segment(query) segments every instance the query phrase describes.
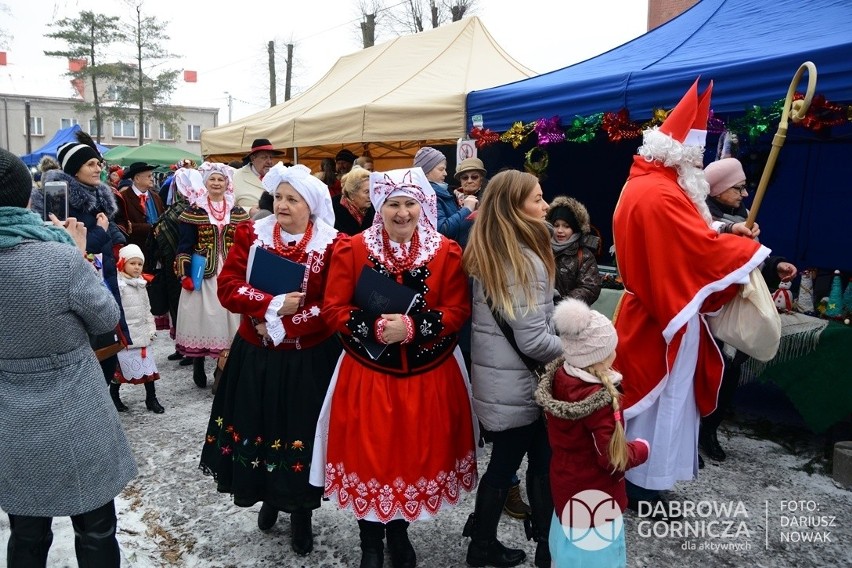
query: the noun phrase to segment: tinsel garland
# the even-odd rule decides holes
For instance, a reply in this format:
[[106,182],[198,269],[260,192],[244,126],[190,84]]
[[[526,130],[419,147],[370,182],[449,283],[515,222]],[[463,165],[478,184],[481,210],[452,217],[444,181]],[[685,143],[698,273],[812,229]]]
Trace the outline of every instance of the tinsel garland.
[[[598,131],[603,131],[611,143],[639,137],[644,129],[661,125],[671,111],[660,108],[653,109],[651,119],[643,123],[630,120],[629,112],[625,107],[616,112],[596,113],[585,117],[576,115],[567,127],[562,126],[559,115],[548,118],[541,118],[529,123],[517,121],[502,134],[487,128],[475,127],[470,130],[469,136],[476,141],[476,147],[481,148],[500,142],[510,144],[516,149],[526,142],[531,134],[536,133],[537,145],[525,154],[525,169],[542,178],[547,167],[549,158],[544,146],[561,142],[588,143],[596,139]],[[754,105],[747,109],[744,115],[726,122],[711,110],[708,119],[708,133],[720,134],[726,131],[748,137],[753,142],[777,124],[782,114],[784,99],[765,107]],[[832,103],[820,94],[814,97],[810,107],[804,118],[794,124],[816,132],[823,132],[832,127],[852,122],[852,105]],[[794,101],[804,98],[802,93],[795,93]]]

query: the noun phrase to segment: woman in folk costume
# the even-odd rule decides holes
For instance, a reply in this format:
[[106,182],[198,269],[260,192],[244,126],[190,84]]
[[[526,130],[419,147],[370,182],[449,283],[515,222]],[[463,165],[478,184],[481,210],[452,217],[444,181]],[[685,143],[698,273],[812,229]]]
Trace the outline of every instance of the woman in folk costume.
[[[180,231],[174,270],[183,288],[179,302],[175,341],[178,350],[187,357],[195,357],[193,379],[200,388],[206,387],[207,378],[204,369],[204,357],[225,358],[240,322],[239,316],[223,308],[217,295],[217,278],[233,243],[237,224],[249,218],[245,210],[234,203],[232,176],[233,169],[225,164],[205,162],[199,168],[201,186],[196,175],[188,197],[189,205],[179,216]],[[193,255],[201,255],[206,258],[201,289],[197,291],[189,274]]]
[[[302,164],[288,168],[279,163],[266,174],[262,184],[274,197],[275,215],[240,225],[236,232],[235,241],[219,279],[219,297],[224,307],[241,316],[240,326],[214,399],[200,469],[216,478],[219,491],[233,494],[235,505],[246,507],[263,502],[257,521],[261,531],[271,529],[280,510],[291,514],[291,548],[302,556],[313,549],[311,521],[312,511],[320,506],[322,491],[308,482],[316,423],[341,347],[338,339],[320,316],[332,252],[338,238],[328,188]],[[274,296],[247,283],[247,266],[251,247],[260,247],[307,268],[300,288]]]
[[[436,197],[420,167],[372,173],[370,179],[371,202],[379,214],[370,229],[338,243],[328,278],[336,284],[326,292],[323,316],[342,336],[345,350],[335,371],[317,429],[311,483],[325,487],[325,496],[336,498],[339,507],[351,509],[358,521],[362,551],[361,568],[382,567],[385,533],[394,568],[416,566],[416,554],[408,538],[407,527],[412,521],[434,517],[442,507],[456,505],[462,490],[472,491],[477,481],[475,446],[477,436],[461,353],[457,347],[457,333],[469,315],[468,282],[461,265],[461,247],[437,232]],[[355,303],[356,282],[363,270],[372,270],[419,293],[409,313],[371,315]],[[367,340],[387,346],[375,360],[370,356],[361,340]]]

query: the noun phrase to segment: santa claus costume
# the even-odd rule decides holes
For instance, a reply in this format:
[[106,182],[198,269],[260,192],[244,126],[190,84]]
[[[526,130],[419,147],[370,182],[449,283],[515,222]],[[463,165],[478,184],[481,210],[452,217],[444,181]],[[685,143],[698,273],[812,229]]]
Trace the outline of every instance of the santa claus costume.
[[713,228],[705,200],[709,189],[701,169],[712,85],[699,97],[696,81],[661,126],[647,131],[615,210],[613,230],[618,266],[626,291],[614,321],[619,337],[618,358],[624,377],[624,415],[628,437],[648,439],[652,450],[647,462],[627,472],[627,479],[638,487],[653,490],[671,489],[676,481],[693,479],[698,469],[697,437],[700,415],[707,415],[715,409],[724,361],[704,319],[728,302],[771,251],[753,240],[730,234],[718,234]]
[[[434,517],[443,508],[457,504],[462,491],[473,491],[477,481],[475,424],[463,360],[457,345],[457,333],[470,314],[469,285],[463,269],[459,245],[436,232],[436,197],[420,167],[370,174],[370,198],[377,212],[375,225],[350,239],[340,241],[335,250],[328,280],[336,284],[326,291],[323,316],[341,335],[345,347],[325,400],[318,425],[310,483],[325,487],[325,495],[335,500],[340,508],[350,509],[359,520],[363,555],[381,556],[386,525],[390,551],[395,565],[408,565],[415,557],[406,533],[408,522]],[[420,294],[405,319],[408,336],[400,343],[390,343],[377,359],[371,359],[361,340],[382,341],[385,318],[372,316],[355,304],[354,294],[361,271],[372,269]],[[386,201],[399,195],[418,201],[422,210],[407,244],[390,241],[381,210]]]

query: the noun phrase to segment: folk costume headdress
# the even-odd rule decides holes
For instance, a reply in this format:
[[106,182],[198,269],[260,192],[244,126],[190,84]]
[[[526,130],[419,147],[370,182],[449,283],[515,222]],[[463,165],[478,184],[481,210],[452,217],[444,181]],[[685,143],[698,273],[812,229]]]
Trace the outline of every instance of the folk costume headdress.
[[416,257],[412,259],[411,269],[427,263],[433,258],[441,244],[441,236],[437,230],[437,198],[433,189],[421,168],[413,167],[382,172],[373,172],[370,176],[370,199],[376,211],[373,225],[363,233],[366,246],[376,258],[386,260],[389,252],[385,250],[386,246],[397,246],[389,243],[384,230],[384,224],[381,214],[381,208],[389,198],[400,196],[408,196],[418,201],[421,206],[421,213],[416,230],[417,244],[419,251]]
[[198,169],[202,179],[202,186],[204,189],[204,194],[202,197],[204,204],[200,205],[206,209],[206,199],[209,193],[206,187],[206,183],[211,174],[217,173],[225,177],[227,185],[224,195],[225,201],[229,210],[233,207],[235,202],[233,182],[233,169],[226,164],[213,162],[203,162]]

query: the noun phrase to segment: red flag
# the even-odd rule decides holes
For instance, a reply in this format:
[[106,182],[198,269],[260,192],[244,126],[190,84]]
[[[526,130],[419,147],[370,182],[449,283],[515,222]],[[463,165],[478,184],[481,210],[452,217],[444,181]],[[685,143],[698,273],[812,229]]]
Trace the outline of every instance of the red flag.
[[189,83],[193,83],[197,82],[197,71],[185,70],[184,71],[184,81]]
[[0,66],[4,66],[7,65],[7,56],[6,52],[0,51]]

